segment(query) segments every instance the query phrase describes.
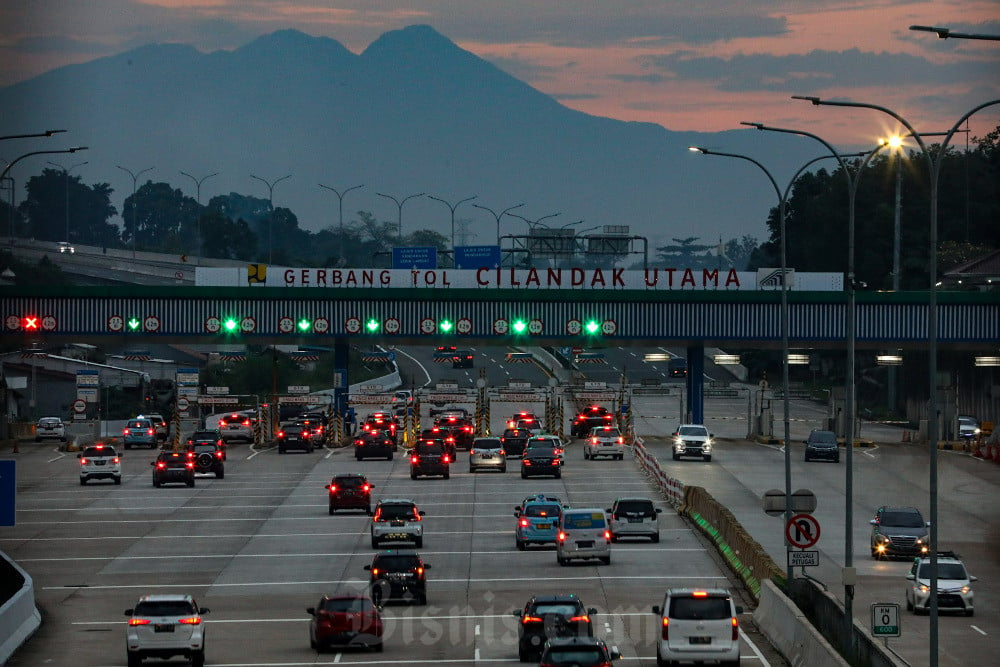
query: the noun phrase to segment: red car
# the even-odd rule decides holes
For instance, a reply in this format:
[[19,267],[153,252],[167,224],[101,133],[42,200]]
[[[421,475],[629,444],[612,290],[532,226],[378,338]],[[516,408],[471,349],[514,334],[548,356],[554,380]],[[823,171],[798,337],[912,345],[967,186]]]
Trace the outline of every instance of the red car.
[[310,624],[310,645],[316,652],[321,652],[332,646],[342,646],[370,648],[377,652],[383,651],[383,624],[379,609],[368,595],[345,595],[323,596],[315,607],[310,607],[306,610],[312,617]]

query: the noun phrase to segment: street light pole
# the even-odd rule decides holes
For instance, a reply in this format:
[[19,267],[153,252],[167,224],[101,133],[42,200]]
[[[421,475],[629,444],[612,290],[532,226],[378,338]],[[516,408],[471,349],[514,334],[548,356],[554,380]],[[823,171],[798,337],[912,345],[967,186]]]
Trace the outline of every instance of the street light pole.
[[273,233],[273,189],[278,183],[291,177],[291,174],[280,177],[272,182],[270,182],[260,177],[250,174],[251,178],[261,181],[267,186],[269,194],[269,210],[268,233],[268,264],[272,264],[273,252],[273,247],[272,243]]
[[41,133],[36,133],[16,135],[12,135],[0,136],[0,140],[18,139],[25,138],[41,138],[50,137],[58,133],[63,133],[67,131],[63,129],[57,130],[47,130]]
[[364,184],[348,187],[341,192],[334,188],[320,183],[319,186],[335,193],[338,197],[339,219],[340,250],[339,255],[342,262],[345,261],[344,250],[344,245],[343,206],[343,200],[347,193],[353,190],[364,187]]
[[66,242],[70,242],[70,230],[69,197],[69,176],[71,171],[76,168],[87,164],[90,162],[86,161],[70,166],[72,167],[67,168],[60,164],[52,161],[47,161],[48,164],[58,167],[64,172],[66,189],[65,196],[65,238]]
[[391,200],[397,205],[397,226],[398,238],[401,244],[403,238],[401,222],[401,216],[403,205],[409,200],[423,196],[427,193],[421,193],[410,195],[400,200],[390,195],[378,192],[376,192],[377,195]]
[[[33,151],[22,155],[12,161],[7,163],[0,175],[0,182],[1,184],[15,164],[24,159],[31,156],[43,154],[59,154],[74,153],[78,151],[87,150],[87,146],[80,146],[62,150]],[[4,139],[15,138],[41,136],[49,136],[53,133],[58,132],[62,132],[65,130],[53,130],[41,135],[17,135],[4,137],[0,137],[0,140]],[[14,191],[14,183],[11,178],[11,217],[10,221],[11,231],[11,238],[13,238],[13,213]]]
[[910,123],[896,112],[883,106],[873,104],[844,101],[830,101],[811,96],[792,96],[792,98],[809,101],[814,105],[840,106],[875,110],[890,116],[905,127],[918,144],[928,164],[930,180],[930,219],[928,267],[930,276],[928,315],[929,435],[929,474],[930,564],[931,574],[929,584],[930,591],[929,654],[931,667],[938,666],[938,601],[936,592],[938,588],[937,562],[938,476],[937,444],[938,432],[937,367],[938,338],[937,285],[938,203],[938,188],[940,168],[947,155],[947,148],[951,139],[965,121],[980,110],[1000,103],[999,99],[980,104],[963,115],[946,134],[938,150],[933,153]]
[[201,229],[200,192],[201,184],[209,178],[218,175],[218,172],[211,173],[199,179],[189,173],[181,170],[179,173],[188,177],[196,184],[196,202],[199,208],[197,222],[197,239],[199,252],[201,252],[202,246]]
[[137,200],[136,196],[137,188],[137,181],[139,176],[155,168],[151,166],[136,173],[120,165],[116,165],[116,167],[126,172],[131,176],[133,183],[132,201],[133,225],[131,237],[132,245],[132,253],[134,259],[136,252],[136,238],[138,233],[137,220]]
[[533,220],[527,218],[519,215],[511,213],[510,216],[520,219],[528,224],[529,228],[529,233],[534,230],[535,227],[543,220],[558,216],[562,212],[558,212],[549,214]]
[[455,212],[458,206],[463,203],[477,198],[477,194],[460,200],[453,205],[444,199],[429,195],[428,196],[429,198],[445,204],[450,209],[451,215],[451,243],[452,249],[454,252],[455,242]]
[[496,221],[497,235],[497,246],[500,246],[500,219],[510,211],[526,205],[523,202],[505,209],[498,214],[493,210],[487,207],[476,204],[472,204],[473,207],[488,211],[489,213],[493,215]]

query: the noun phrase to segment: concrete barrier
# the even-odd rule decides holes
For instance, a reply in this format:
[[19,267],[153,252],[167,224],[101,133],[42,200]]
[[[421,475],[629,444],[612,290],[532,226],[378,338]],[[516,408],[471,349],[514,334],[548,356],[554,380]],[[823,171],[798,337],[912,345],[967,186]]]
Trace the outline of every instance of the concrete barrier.
[[19,647],[36,631],[42,619],[35,605],[33,586],[30,576],[0,551],[0,574],[7,582],[19,577],[23,582],[20,588],[0,606],[0,664],[4,664]]
[[844,660],[798,608],[793,601],[786,597],[772,581],[766,579],[761,586],[758,606],[753,615],[754,623],[780,653],[795,667],[801,666],[816,667],[849,667],[849,663]]

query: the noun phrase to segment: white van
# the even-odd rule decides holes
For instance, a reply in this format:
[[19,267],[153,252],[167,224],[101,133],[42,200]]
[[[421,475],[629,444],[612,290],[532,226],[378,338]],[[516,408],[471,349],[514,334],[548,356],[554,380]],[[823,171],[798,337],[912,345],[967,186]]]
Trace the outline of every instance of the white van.
[[678,662],[718,662],[722,665],[740,665],[739,623],[737,615],[743,612],[742,608],[735,605],[729,592],[724,589],[701,589],[679,588],[666,591],[662,606],[652,606],[652,612],[660,617],[661,635],[657,644],[656,664],[674,664]]
[[556,553],[558,563],[565,566],[571,559],[598,559],[605,564],[611,564],[611,534],[608,518],[603,508],[574,508],[565,510],[560,519]]

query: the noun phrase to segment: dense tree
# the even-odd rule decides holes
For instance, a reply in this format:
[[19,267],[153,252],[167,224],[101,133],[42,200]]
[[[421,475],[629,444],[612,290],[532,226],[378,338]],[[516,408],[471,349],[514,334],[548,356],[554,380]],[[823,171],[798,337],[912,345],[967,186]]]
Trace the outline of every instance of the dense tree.
[[133,217],[138,221],[138,229],[135,241],[138,248],[162,252],[180,252],[193,251],[196,246],[195,231],[200,210],[197,202],[192,198],[184,195],[182,191],[162,182],[147,181],[134,195],[126,198],[123,204],[126,226],[121,238],[127,244],[132,244]]
[[[27,196],[18,208],[26,226],[20,233],[39,239],[56,241],[67,240],[74,243],[117,246],[117,227],[109,223],[109,219],[118,212],[110,202],[112,190],[108,184],[104,183],[89,187],[84,184],[79,176],[67,176],[63,170],[45,168],[41,174],[30,178],[26,184]],[[67,220],[69,232],[67,239]]]
[[241,219],[234,221],[217,210],[208,210],[202,215],[200,223],[202,236],[203,254],[208,257],[251,261],[257,258],[257,239],[247,223]]

